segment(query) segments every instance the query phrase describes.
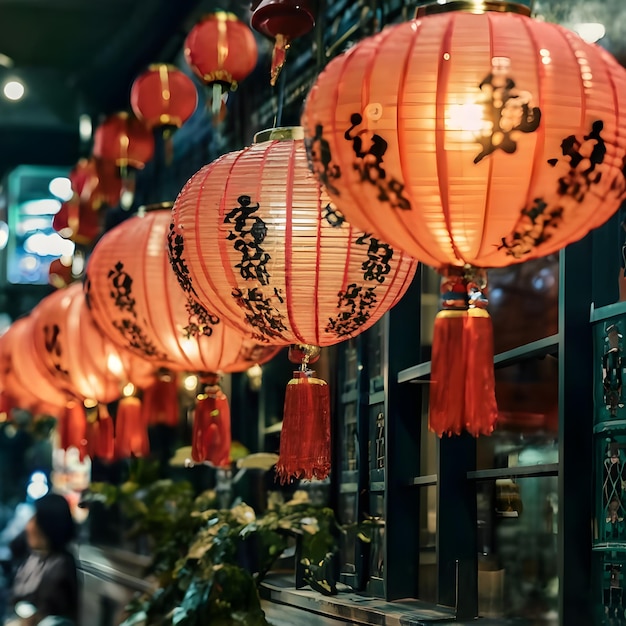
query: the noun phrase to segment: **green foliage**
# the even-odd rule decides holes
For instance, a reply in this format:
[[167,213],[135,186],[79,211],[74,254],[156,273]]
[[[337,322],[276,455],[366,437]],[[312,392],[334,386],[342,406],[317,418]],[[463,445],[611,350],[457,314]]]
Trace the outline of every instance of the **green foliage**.
[[134,600],[127,608],[128,616],[121,626],[203,626],[269,626],[260,605],[258,585],[289,544],[297,541],[306,582],[322,593],[335,593],[331,559],[336,549],[335,537],[338,530],[332,509],[311,506],[307,501],[297,500],[276,506],[258,518],[252,508],[242,503],[230,509],[216,509],[214,492],[206,492],[194,498],[189,484],[158,479],[147,485],[133,476],[129,481],[118,487],[102,484],[92,484],[90,497],[110,504],[117,503],[133,523],[133,532],[142,532],[150,537],[155,550],[151,570],[156,576],[154,592]]

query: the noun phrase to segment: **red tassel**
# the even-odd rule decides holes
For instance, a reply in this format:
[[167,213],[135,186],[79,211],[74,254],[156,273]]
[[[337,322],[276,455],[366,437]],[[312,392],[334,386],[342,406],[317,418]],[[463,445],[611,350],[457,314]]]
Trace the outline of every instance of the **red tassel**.
[[144,390],[142,403],[144,414],[144,421],[148,426],[152,426],[162,424],[173,427],[177,427],[179,422],[178,388],[176,376],[171,375],[166,377],[159,377],[154,384]]
[[464,348],[466,367],[465,398],[465,429],[474,436],[491,434],[494,429],[498,414],[495,392],[495,382],[493,362],[494,351],[493,342],[493,328],[491,318],[485,309],[473,308],[468,311],[465,321],[465,343]]
[[306,479],[325,479],[330,471],[330,396],[328,384],[320,379],[309,377],[305,371],[296,371],[287,386],[284,407],[283,424],[280,441],[280,450],[276,470],[281,483],[288,482],[291,478]]
[[429,427],[440,436],[458,434],[465,430],[475,436],[491,434],[495,426],[497,411],[493,365],[493,334],[491,320],[486,310],[486,272],[482,269],[449,267],[442,271],[442,311],[437,315],[433,338],[431,372],[432,379],[429,414]]
[[86,431],[87,427],[85,411],[82,403],[73,401],[67,404],[64,414],[61,417],[58,424],[59,432],[59,444],[60,448],[67,451],[70,447],[74,447],[78,450],[80,461],[83,461],[87,453],[87,446]]
[[212,381],[199,398],[195,407],[192,437],[192,459],[198,463],[207,461],[216,467],[222,467],[230,465],[231,433],[229,400],[216,383]]
[[446,310],[438,313],[435,319],[432,347],[431,376],[429,414],[429,426],[438,436],[456,434],[461,432],[464,421],[464,386],[465,368],[463,356],[463,341],[466,318],[466,311]]
[[148,456],[150,451],[148,435],[146,425],[143,419],[141,401],[139,398],[130,396],[121,398],[117,408],[115,430],[115,453],[118,458],[127,458],[132,456],[139,457],[143,457]]

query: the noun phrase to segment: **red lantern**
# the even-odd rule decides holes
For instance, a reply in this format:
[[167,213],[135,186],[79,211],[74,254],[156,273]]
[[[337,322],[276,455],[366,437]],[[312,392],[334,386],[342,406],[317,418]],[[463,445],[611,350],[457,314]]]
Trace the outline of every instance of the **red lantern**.
[[77,163],[69,174],[72,189],[79,199],[81,203],[89,205],[95,210],[99,210],[103,205],[114,206],[119,202],[121,191],[121,180],[117,174],[116,164],[108,161],[97,160],[93,158],[88,159],[82,158]]
[[131,107],[136,116],[146,124],[149,128],[160,127],[180,128],[185,121],[193,114],[197,106],[198,98],[196,88],[192,80],[175,66],[161,63],[152,65],[142,74],[135,79],[131,87],[130,98]]
[[[615,104],[626,97],[626,72],[609,54],[558,25],[532,20],[526,7],[510,5],[518,13],[451,11],[426,15],[427,7],[417,19],[390,28],[363,41],[329,63],[310,92],[303,117],[313,168],[338,206],[353,223],[442,271],[446,319],[436,321],[433,351],[430,426],[441,435],[466,429],[475,434],[492,432],[497,411],[493,391],[492,354],[480,354],[472,342],[482,336],[487,351],[492,348],[486,306],[484,271],[471,269],[504,266],[553,253],[605,221],[620,206],[626,187],[624,172],[626,111]],[[463,379],[473,367],[473,381]]]
[[292,40],[309,32],[315,25],[315,18],[311,8],[306,0],[262,0],[254,10],[251,17],[251,24],[254,29],[275,40],[272,58],[271,77],[271,84],[274,85],[285,62],[286,52],[290,46]]
[[223,94],[236,89],[239,83],[251,73],[255,67],[258,56],[256,41],[250,28],[233,14],[220,11],[206,16],[192,28],[185,41],[184,52],[186,61],[197,76],[206,84],[212,87],[212,113],[218,115],[221,108]]
[[129,168],[143,169],[146,163],[154,156],[154,138],[152,132],[145,126],[143,122],[125,112],[119,112],[108,117],[96,129],[94,135],[93,156],[112,163],[122,170]]
[[[225,155],[202,169],[185,185],[174,205],[172,229],[169,240],[170,258],[183,289],[197,301],[214,311],[219,310],[224,320],[270,344],[312,344],[316,346],[329,346],[359,334],[371,326],[398,301],[410,283],[417,265],[412,259],[395,251],[387,244],[349,226],[314,179],[308,167],[301,128],[273,130],[259,135],[257,143],[241,151]],[[303,393],[310,401],[301,405],[311,407],[318,393],[327,394],[321,381],[306,385],[289,384],[281,443],[281,461],[278,467],[283,480],[292,475],[309,477],[326,475],[329,468],[329,451],[319,463],[303,467],[286,462],[293,449],[303,458],[308,456],[302,446],[316,446],[317,442],[290,441],[291,435],[300,436],[287,425],[291,417],[291,393]],[[305,371],[317,349],[302,347],[297,360]],[[319,418],[327,421],[328,411],[324,410]]]
[[100,403],[108,403],[120,397],[124,386],[129,382],[140,389],[149,385],[154,381],[154,368],[150,363],[118,348],[99,331],[92,319],[86,304],[81,283],[75,283],[44,298],[32,311],[33,322],[32,341],[46,368],[58,381],[59,388],[66,390],[76,397]]
[[61,258],[53,260],[50,264],[48,274],[48,280],[49,284],[57,289],[63,288],[75,281],[72,275],[72,258],[61,257]]
[[123,349],[129,350],[151,361],[157,366],[177,371],[222,372],[242,371],[257,363],[263,363],[275,355],[279,348],[260,345],[248,334],[221,323],[217,315],[207,313],[203,307],[185,297],[170,266],[166,244],[171,216],[170,209],[149,210],[142,218],[138,216],[130,218],[106,233],[94,248],[89,260],[85,287],[92,315],[102,332]]
[[90,204],[81,202],[76,194],[73,198],[68,201],[63,202],[58,212],[54,215],[52,225],[53,229],[63,237],[82,245],[89,245],[102,233],[101,214]]

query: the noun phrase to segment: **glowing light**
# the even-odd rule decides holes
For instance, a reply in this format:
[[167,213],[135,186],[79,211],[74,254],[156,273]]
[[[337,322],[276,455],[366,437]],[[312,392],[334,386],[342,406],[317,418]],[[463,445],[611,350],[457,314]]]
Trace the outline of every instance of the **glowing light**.
[[573,25],[572,29],[587,43],[595,43],[606,35],[606,30],[603,24],[592,22],[587,22],[585,23],[578,23]]
[[88,115],[84,114],[79,116],[79,137],[83,142],[87,142],[91,140],[93,131],[93,127],[91,117]]
[[41,199],[24,202],[21,206],[21,212],[24,214],[33,216],[42,215],[54,215],[61,209],[61,201],[57,199],[49,199]]
[[18,101],[24,96],[25,90],[23,83],[17,80],[10,80],[5,83],[3,87],[3,92],[5,97],[9,100],[14,101]]
[[449,107],[446,125],[448,129],[465,131],[478,132],[484,128],[486,122],[483,118],[484,110],[481,105],[472,103],[466,104],[454,104]]
[[31,499],[36,500],[47,494],[49,490],[48,481],[46,476],[43,472],[37,471],[32,474],[26,490],[28,495]]
[[37,232],[30,236],[25,240],[23,245],[26,252],[40,256],[53,256],[57,257],[64,256],[72,256],[75,246],[73,242],[63,238],[57,233],[45,234],[41,232]]
[[107,362],[107,369],[115,376],[120,377],[123,372],[123,365],[118,355],[113,353],[108,355]]
[[125,397],[129,397],[133,395],[135,391],[135,386],[133,383],[129,382],[123,387],[122,391],[122,395]]
[[183,382],[183,386],[187,391],[191,391],[195,390],[198,384],[198,377],[194,375],[190,375],[186,376]]
[[3,221],[0,221],[0,250],[3,250],[6,246],[8,242],[9,236],[9,228],[7,223]]
[[70,179],[66,177],[56,177],[50,181],[49,186],[49,190],[51,194],[64,201],[70,200],[73,196],[73,192]]

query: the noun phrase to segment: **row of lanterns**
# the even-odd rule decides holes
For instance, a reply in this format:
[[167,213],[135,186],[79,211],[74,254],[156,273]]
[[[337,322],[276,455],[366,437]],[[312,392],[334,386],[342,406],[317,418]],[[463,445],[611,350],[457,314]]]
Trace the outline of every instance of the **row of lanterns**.
[[[551,254],[608,220],[626,196],[626,139],[621,132],[626,116],[618,104],[626,98],[626,72],[609,54],[557,25],[535,21],[523,5],[498,3],[466,12],[441,2],[432,8],[423,8],[414,20],[387,28],[331,61],[319,76],[306,101],[301,128],[274,129],[258,135],[253,145],[219,158],[196,173],[182,189],[173,206],[132,218],[104,236],[94,249],[87,269],[86,298],[93,318],[107,339],[158,366],[192,368],[212,374],[263,361],[283,346],[291,345],[290,358],[299,366],[287,389],[278,473],[281,479],[325,477],[330,468],[328,387],[310,371],[321,347],[336,344],[367,330],[401,298],[413,278],[418,261],[434,266],[442,275],[442,312],[436,317],[433,343],[430,427],[439,434],[490,434],[497,418],[493,371],[493,338],[487,308],[487,270]],[[204,67],[195,55],[201,45],[185,53],[205,81],[215,83],[215,99],[238,75]],[[197,450],[207,450],[219,426],[209,422],[193,435]],[[213,412],[225,411],[214,375],[206,379]],[[236,22],[226,16],[215,19],[220,38]],[[212,341],[223,348],[216,365],[204,349]],[[197,30],[186,41],[204,41]]]

